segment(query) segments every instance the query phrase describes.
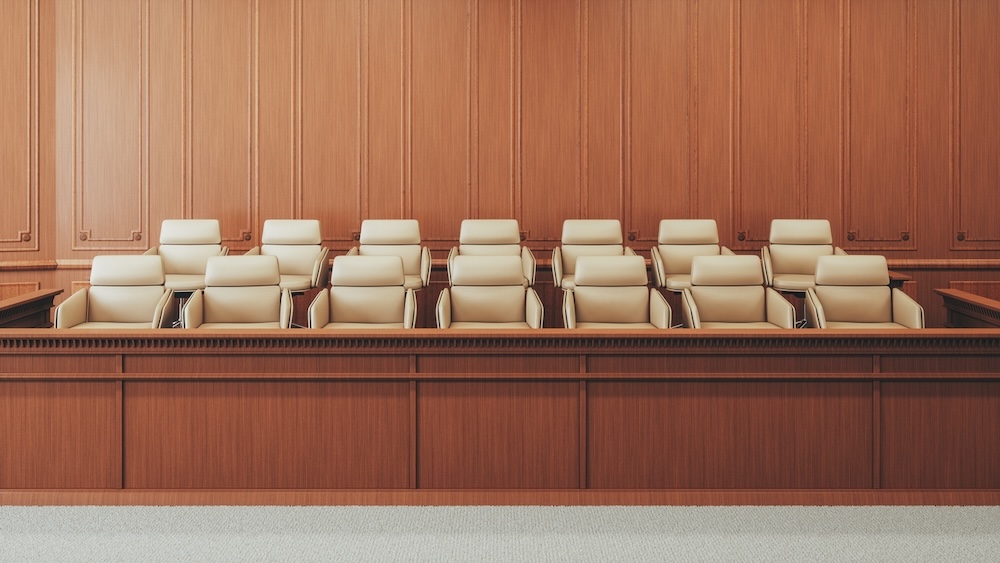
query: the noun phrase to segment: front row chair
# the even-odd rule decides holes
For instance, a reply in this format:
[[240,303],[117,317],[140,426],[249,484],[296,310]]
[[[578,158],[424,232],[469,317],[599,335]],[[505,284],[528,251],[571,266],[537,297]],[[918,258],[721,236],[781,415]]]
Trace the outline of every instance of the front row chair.
[[673,292],[681,292],[690,285],[691,262],[694,256],[711,255],[735,255],[730,249],[720,245],[716,221],[712,219],[676,219],[659,221],[658,245],[651,247],[652,262],[655,285]]
[[163,311],[172,300],[173,291],[164,287],[164,275],[160,257],[151,255],[123,255],[119,256],[96,256],[93,261],[90,277],[91,287],[78,290],[55,309],[55,328],[109,329],[161,328],[169,321]]
[[262,246],[252,248],[245,255],[264,255],[275,256],[278,260],[280,279],[280,287],[295,292],[303,292],[312,288],[320,287],[323,283],[328,261],[328,249],[322,246],[322,238],[319,220],[281,220],[271,219],[264,222],[261,240]]
[[854,255],[850,256],[825,256],[817,259],[816,286],[807,290],[806,305],[806,318],[809,326],[821,328],[865,329],[883,329],[924,328],[924,311],[919,304],[898,288],[890,289],[887,264],[884,256],[870,255]]
[[218,329],[283,329],[289,327],[292,315],[292,303],[289,291],[279,287],[280,278],[277,260],[274,256],[225,256],[208,259],[205,278],[206,288],[193,293],[182,310],[183,328]]
[[682,303],[686,326],[690,328],[721,329],[756,329],[795,328],[795,312],[793,306],[774,289],[763,286],[764,281],[760,259],[755,256],[740,255],[736,256],[699,256],[692,259],[691,288],[684,289]]
[[463,255],[495,256],[506,255],[521,256],[524,279],[523,286],[528,287],[533,285],[536,268],[536,261],[530,249],[521,245],[520,230],[516,219],[466,219],[462,221],[459,239],[459,246],[453,247],[449,254],[447,263],[450,282],[451,276],[452,262],[456,256]]
[[524,287],[520,256],[459,256],[454,257],[452,268],[452,287],[443,289],[440,293],[436,308],[437,328],[474,329],[538,329],[542,327],[544,310],[542,303],[534,289]]
[[564,292],[563,316],[565,328],[620,329],[641,329],[654,328],[665,329],[671,327],[671,309],[662,295],[655,289],[647,287],[646,262],[641,256],[583,256],[576,261],[575,288]]
[[334,259],[331,277],[332,287],[322,290],[313,301],[309,308],[309,328],[324,329],[409,329],[414,327],[416,316],[416,302],[414,290],[404,288],[404,277],[402,259],[396,256],[339,256]]

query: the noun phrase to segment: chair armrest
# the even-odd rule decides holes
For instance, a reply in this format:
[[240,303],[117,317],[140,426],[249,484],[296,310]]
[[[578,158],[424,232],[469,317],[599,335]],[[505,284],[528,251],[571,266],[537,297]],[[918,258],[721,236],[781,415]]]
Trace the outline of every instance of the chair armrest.
[[636,256],[637,254],[631,247],[627,246],[626,245],[623,249],[623,255],[628,256]]
[[191,294],[182,310],[182,327],[188,329],[194,329],[199,327],[204,321],[204,309],[203,294],[202,290],[198,289]]
[[439,295],[435,311],[437,328],[444,329],[450,328],[451,322],[451,305],[450,292],[449,288],[444,288]]
[[360,254],[358,246],[353,246],[346,254],[347,256],[351,256],[358,255]]
[[143,252],[143,255],[158,255],[158,246],[155,246]]
[[228,246],[222,246],[220,252],[219,256],[227,256],[229,252],[229,250]]
[[732,250],[725,246],[721,246],[720,249],[720,255],[723,255],[734,256],[735,254]]
[[55,309],[54,324],[54,328],[69,328],[83,323],[87,321],[89,293],[87,288],[81,288],[68,298]]
[[531,287],[526,289],[525,309],[525,319],[531,329],[539,329],[543,327],[544,311],[544,307],[538,295]]
[[795,310],[793,305],[772,288],[768,287],[765,291],[766,313],[767,321],[782,328],[791,329],[795,327]]
[[845,256],[849,254],[839,247],[834,247],[834,255],[838,255]]
[[527,281],[528,286],[533,286],[535,277],[536,267],[536,261],[534,256],[530,249],[526,247],[521,247],[521,254],[522,268],[524,276]]
[[670,307],[663,295],[656,288],[650,288],[650,322],[659,329],[667,329],[671,327],[671,320],[672,312]]
[[701,328],[700,319],[700,315],[692,293],[688,287],[682,290],[682,309],[685,320],[685,324],[688,328],[699,329]]
[[762,260],[765,279],[766,286],[773,286],[773,267],[768,246],[762,246]]
[[818,296],[815,292],[814,288],[807,288],[806,295],[805,310],[807,326],[817,328],[825,329],[827,326],[824,310]]
[[656,287],[665,287],[665,269],[661,255],[657,246],[652,246],[650,250],[651,252],[651,267],[653,271],[653,282]]
[[256,246],[246,251],[244,255],[247,256],[255,256],[260,255],[260,246]]
[[554,280],[554,284],[557,288],[561,287],[561,282],[563,275],[563,270],[561,246],[558,246],[553,249],[551,260],[551,267]]
[[563,326],[566,328],[576,328],[576,298],[573,294],[573,289],[569,289],[563,292]]
[[329,264],[328,255],[329,251],[327,247],[322,247],[319,255],[315,261],[312,276],[312,287],[323,287],[326,285],[325,281],[325,277]]
[[892,289],[892,306],[893,320],[897,323],[912,329],[920,329],[925,328],[924,311],[921,305],[914,300],[908,295],[898,288]]
[[415,328],[416,324],[417,304],[414,289],[407,289],[405,293],[404,310],[404,329],[410,329]]
[[422,287],[427,287],[429,283],[429,279],[431,270],[431,257],[429,249],[426,246],[421,249],[421,265],[420,276],[421,274]]
[[453,246],[449,252],[447,259],[447,270],[449,286],[453,285],[452,276],[452,272],[453,262],[455,258],[458,254],[458,246]]
[[315,297],[309,306],[308,311],[308,326],[312,329],[317,329],[325,327],[329,323],[331,312],[329,289],[323,288]]
[[173,303],[174,298],[173,291],[174,290],[166,289],[155,307],[151,328],[157,329],[160,328],[164,328],[163,324],[168,317],[164,312],[175,309],[169,306]]
[[293,312],[293,303],[290,291],[287,289],[281,289],[280,308],[280,312],[279,325],[281,329],[286,329],[290,327],[292,323]]

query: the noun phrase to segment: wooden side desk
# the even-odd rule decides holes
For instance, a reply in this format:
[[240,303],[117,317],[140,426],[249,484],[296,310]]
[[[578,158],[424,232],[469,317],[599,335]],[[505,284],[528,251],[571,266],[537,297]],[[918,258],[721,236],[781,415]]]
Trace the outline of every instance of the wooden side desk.
[[0,301],[0,328],[47,328],[52,327],[51,314],[55,296],[63,293],[63,289],[42,289],[5,300]]
[[950,289],[934,289],[935,292],[942,296],[947,313],[946,326],[950,328],[1000,328],[1000,301],[960,290]]

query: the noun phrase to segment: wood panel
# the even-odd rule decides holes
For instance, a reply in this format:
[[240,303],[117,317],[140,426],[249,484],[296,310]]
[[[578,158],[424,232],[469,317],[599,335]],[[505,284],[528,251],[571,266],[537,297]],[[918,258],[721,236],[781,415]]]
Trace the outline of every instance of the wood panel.
[[4,124],[0,137],[0,178],[5,179],[0,208],[0,252],[39,250],[38,119],[38,89],[39,25],[37,0],[21,0],[3,3],[0,7],[0,68],[4,77],[0,84],[0,123]]
[[206,355],[194,357],[181,357],[148,355],[127,357],[123,361],[123,373],[141,373],[145,372],[185,374],[226,373],[266,373],[283,374],[298,373],[303,374],[318,373],[400,373],[408,371],[409,357],[404,355],[340,355],[332,357],[323,355],[292,357],[288,357],[248,354],[243,354],[235,357],[228,355]]
[[520,42],[517,37],[520,2],[513,0],[476,2],[477,17],[472,25],[476,27],[476,79],[471,86],[476,90],[474,127],[478,134],[473,140],[477,148],[474,156],[477,164],[472,196],[477,203],[475,213],[479,218],[515,218],[520,205],[516,185],[521,179],[516,168],[520,121],[518,117],[519,74],[518,69]]
[[996,300],[1000,300],[1000,281],[982,281],[978,282],[970,281],[951,281],[948,285],[949,288],[964,291],[992,299]]
[[39,282],[14,282],[10,283],[0,283],[0,301],[2,301],[27,293],[38,290],[40,286]]
[[587,0],[581,5],[581,91],[584,101],[582,113],[581,158],[584,169],[580,191],[584,217],[593,218],[620,217],[626,232],[635,229],[625,217],[624,203],[628,201],[625,168],[627,160],[625,141],[628,137],[628,119],[625,110],[625,76],[628,63],[626,57],[626,30],[628,25],[626,2],[591,2]]
[[410,3],[406,0],[384,0],[362,4],[368,35],[363,47],[362,61],[367,63],[366,78],[367,106],[367,153],[364,157],[365,174],[367,185],[366,198],[362,210],[363,218],[392,219],[405,217],[410,187],[407,165],[409,133],[409,103],[408,58],[410,52],[408,38],[410,20],[406,17]]
[[1000,403],[1000,386],[995,382],[899,382],[882,384],[881,398],[882,436],[882,485],[887,488],[953,488],[986,489],[1000,487]]
[[153,382],[124,384],[125,452],[125,487],[136,488],[406,488],[408,480],[409,388],[407,382],[236,383]]
[[46,382],[2,381],[0,385],[0,425],[4,435],[0,443],[0,489],[93,489],[122,487],[120,387],[115,382]]
[[768,373],[812,374],[827,373],[873,373],[872,358],[863,356],[776,356],[762,353],[750,356],[724,355],[716,355],[708,357],[686,355],[654,356],[637,354],[623,355],[612,354],[588,357],[588,373],[614,373],[629,374],[652,373],[675,374],[679,373],[696,374],[738,373],[742,372],[753,373],[762,370]]
[[443,489],[450,488],[579,488],[579,387],[577,383],[533,382],[506,383],[496,382],[462,382],[454,383],[420,382],[417,388],[417,483],[419,488]]
[[866,488],[872,487],[872,453],[871,384],[822,382],[658,383],[593,383],[588,384],[588,433],[589,487],[596,488]]
[[149,216],[148,133],[149,98],[149,2],[129,0],[74,0],[73,7],[73,208],[73,249],[78,250],[125,251],[148,248]]

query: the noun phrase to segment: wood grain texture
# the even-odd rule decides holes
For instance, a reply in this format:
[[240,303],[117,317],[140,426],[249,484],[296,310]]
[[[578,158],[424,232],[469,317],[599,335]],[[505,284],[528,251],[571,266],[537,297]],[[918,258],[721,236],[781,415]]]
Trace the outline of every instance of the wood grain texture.
[[571,382],[468,382],[446,383],[422,382],[418,384],[417,429],[418,488],[443,489],[490,488],[579,488],[579,411],[578,384]]
[[995,489],[1000,487],[1000,428],[1000,385],[995,381],[985,382],[903,382],[882,384],[882,484],[887,488]]
[[406,372],[409,360],[407,355],[337,355],[295,356],[243,354],[237,356],[227,355],[213,355],[176,357],[149,355],[125,357],[123,361],[123,372],[128,373],[157,372],[185,374],[224,373],[331,373],[344,372],[353,373]]
[[0,425],[4,430],[0,445],[0,489],[101,489],[121,487],[121,417],[119,384],[112,382],[40,382],[4,381],[0,384]]
[[1000,281],[982,281],[978,282],[968,281],[953,281],[948,284],[948,288],[964,291],[991,299],[1000,300]]
[[0,283],[0,301],[2,301],[27,293],[38,290],[40,287],[40,282],[10,282],[6,283]]
[[407,383],[368,382],[320,383],[301,382],[159,383],[126,383],[124,389],[125,447],[125,487],[138,488],[403,488],[407,486],[408,462],[408,387]]

